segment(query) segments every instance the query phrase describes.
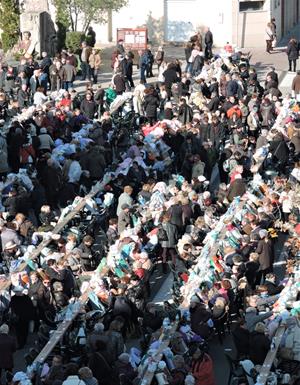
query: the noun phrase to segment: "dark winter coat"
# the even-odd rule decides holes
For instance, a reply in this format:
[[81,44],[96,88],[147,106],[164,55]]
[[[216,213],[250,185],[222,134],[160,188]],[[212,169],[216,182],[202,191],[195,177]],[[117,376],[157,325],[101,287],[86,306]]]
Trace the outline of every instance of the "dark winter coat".
[[161,246],[164,248],[175,248],[175,247],[177,244],[178,240],[178,236],[177,227],[173,224],[169,222],[165,222],[167,223],[163,223],[162,226],[165,231],[167,235],[168,239],[167,241],[163,241],[161,242]]
[[165,80],[166,87],[172,87],[170,86],[174,83],[177,83],[179,80],[178,75],[177,77],[176,69],[171,67],[164,71],[163,75]]
[[215,113],[218,109],[220,102],[220,100],[218,96],[216,96],[212,98],[207,105],[208,110]]
[[238,83],[234,80],[229,80],[226,84],[226,95],[227,97],[234,96],[237,94],[238,90]]
[[211,328],[207,325],[207,321],[212,317],[211,313],[202,305],[201,304],[197,304],[195,308],[191,309],[190,308],[191,324],[191,328],[193,332],[205,339],[209,337]]
[[88,101],[89,100],[85,99],[81,102],[80,109],[84,115],[85,116],[89,119],[93,119],[95,114],[97,110],[97,106],[96,102],[92,100]]
[[178,204],[174,204],[176,205],[171,206],[169,210],[168,211],[171,216],[170,221],[170,223],[174,224],[178,229],[182,228],[183,224],[183,212],[182,205]]
[[248,356],[249,352],[250,333],[246,328],[238,327],[232,332],[234,343],[239,354],[244,354]]
[[192,121],[193,117],[193,112],[191,107],[187,105],[181,105],[179,108],[178,116],[178,120],[183,124],[189,123]]
[[0,335],[0,369],[13,369],[14,366],[13,355],[17,348],[17,344],[15,338],[9,335],[2,333]]
[[268,127],[269,126],[271,122],[273,122],[275,116],[274,113],[274,108],[273,104],[269,101],[263,101],[260,107],[260,111],[262,118],[262,126]]
[[145,96],[144,101],[144,107],[147,119],[148,118],[152,118],[156,119],[157,115],[157,109],[159,105],[159,102],[158,97],[153,94],[149,94]]
[[270,348],[270,341],[267,336],[266,336],[262,333],[254,332],[250,334],[249,354],[250,358],[250,359],[254,364],[255,365],[262,365]]
[[113,81],[115,88],[116,93],[119,94],[124,93],[126,89],[126,85],[124,76],[118,74],[114,76]]
[[98,179],[102,178],[104,174],[105,164],[105,158],[103,153],[101,153],[101,150],[97,145],[90,150],[86,157],[87,164],[87,168],[90,173],[90,177],[93,179]]
[[297,41],[290,41],[288,44],[286,53],[287,51],[288,60],[297,60],[299,56],[299,45]]
[[270,152],[273,156],[275,158],[283,163],[284,163],[288,160],[289,150],[284,140],[283,139],[281,140],[274,140],[270,142],[269,152],[270,150]]
[[282,285],[277,285],[267,280],[263,283],[265,284],[263,285],[267,287],[268,295],[272,296],[278,294],[283,290],[284,286]]
[[273,256],[273,251],[271,243],[271,242],[272,241],[263,239],[258,242],[258,243],[256,251],[259,255],[260,271],[264,270],[269,269],[272,265],[274,259]]
[[228,191],[227,198],[229,202],[232,202],[235,197],[239,196],[241,197],[246,191],[246,186],[244,181],[242,180],[244,179],[235,179],[230,185]]
[[105,356],[98,352],[95,352],[91,354],[88,364],[88,367],[92,370],[93,374],[98,381],[99,385],[100,384],[108,385],[111,382],[113,373],[112,369],[107,360]]
[[10,305],[11,311],[18,317],[18,321],[22,321],[27,322],[34,319],[34,313],[35,313],[32,301],[31,300],[28,295],[25,295],[17,296],[16,295],[12,297]]
[[213,35],[211,31],[207,31],[205,35],[204,42],[205,40],[205,45],[213,45]]

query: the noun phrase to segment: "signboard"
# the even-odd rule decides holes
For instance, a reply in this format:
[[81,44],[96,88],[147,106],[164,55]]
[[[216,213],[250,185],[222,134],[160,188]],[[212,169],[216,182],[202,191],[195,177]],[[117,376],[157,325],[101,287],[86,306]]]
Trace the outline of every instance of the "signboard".
[[123,40],[123,44],[126,50],[143,50],[147,48],[147,28],[138,28],[134,29],[130,28],[120,28],[122,29],[117,29],[117,41],[122,40]]

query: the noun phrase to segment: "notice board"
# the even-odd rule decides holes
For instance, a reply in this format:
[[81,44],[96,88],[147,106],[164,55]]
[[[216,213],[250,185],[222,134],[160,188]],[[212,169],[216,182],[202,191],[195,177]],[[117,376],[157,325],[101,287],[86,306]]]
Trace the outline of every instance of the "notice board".
[[121,39],[124,43],[123,44],[126,50],[143,50],[147,48],[147,28],[119,28],[121,29],[117,29],[117,42]]

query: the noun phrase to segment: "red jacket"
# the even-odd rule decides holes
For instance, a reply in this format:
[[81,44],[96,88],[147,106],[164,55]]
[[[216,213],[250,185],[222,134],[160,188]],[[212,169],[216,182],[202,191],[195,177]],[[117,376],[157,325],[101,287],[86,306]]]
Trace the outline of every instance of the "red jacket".
[[192,363],[192,375],[195,377],[196,381],[196,385],[216,385],[213,372],[213,364],[212,360],[209,355],[205,353],[202,360],[193,360]]

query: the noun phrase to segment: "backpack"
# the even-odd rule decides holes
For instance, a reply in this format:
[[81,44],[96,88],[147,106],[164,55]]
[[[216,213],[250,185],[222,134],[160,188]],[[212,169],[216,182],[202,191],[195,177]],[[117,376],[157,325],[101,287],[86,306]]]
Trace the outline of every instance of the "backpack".
[[163,227],[159,225],[157,235],[158,239],[160,242],[164,241],[168,241],[168,237],[167,233]]

